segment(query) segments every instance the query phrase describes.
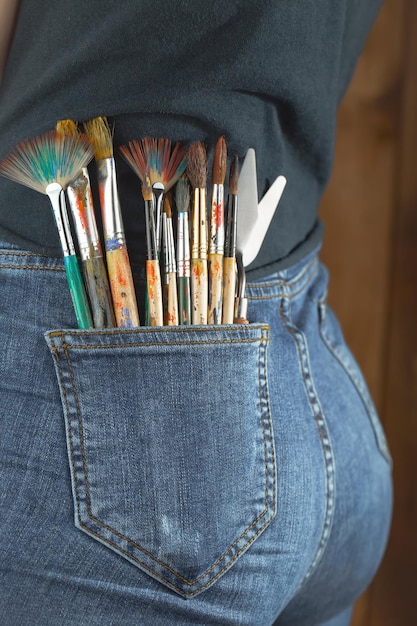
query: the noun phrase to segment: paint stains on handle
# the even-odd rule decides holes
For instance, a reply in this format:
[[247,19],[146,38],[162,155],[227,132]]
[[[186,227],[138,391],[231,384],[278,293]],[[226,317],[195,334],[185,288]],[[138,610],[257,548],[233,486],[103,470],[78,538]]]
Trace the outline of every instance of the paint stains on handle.
[[223,292],[222,315],[222,324],[232,324],[234,320],[235,297],[236,283],[236,259],[233,257],[225,257],[223,264]]
[[202,259],[191,259],[191,286],[192,318],[192,324],[194,325],[207,324],[208,300],[208,276],[207,261]]
[[139,326],[139,318],[135,290],[127,250],[124,248],[113,246],[108,246],[106,241],[106,257],[114,310],[117,326],[121,328],[130,328]]
[[94,250],[82,263],[84,277],[90,302],[94,325],[95,328],[108,328],[116,326],[116,322],[112,302],[109,284],[103,258],[100,256],[94,256]]
[[223,284],[223,255],[219,254],[208,254],[208,278],[209,282],[208,309],[208,324],[220,324],[222,320],[222,306]]
[[146,260],[146,266],[147,288],[148,302],[149,320],[151,326],[163,326],[163,301],[161,279],[160,275],[159,260]]

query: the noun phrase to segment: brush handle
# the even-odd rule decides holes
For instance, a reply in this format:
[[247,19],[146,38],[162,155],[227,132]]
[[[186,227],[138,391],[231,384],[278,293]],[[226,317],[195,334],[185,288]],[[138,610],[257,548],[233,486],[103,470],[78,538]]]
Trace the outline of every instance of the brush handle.
[[208,292],[208,324],[220,324],[222,320],[222,303],[223,281],[223,255],[216,253],[209,253],[208,258],[208,281],[209,287]]
[[157,260],[148,260],[146,262],[147,290],[147,297],[150,326],[163,326],[163,300],[159,261]]
[[207,260],[199,259],[191,259],[191,287],[192,309],[192,324],[194,325],[207,324],[208,298],[208,277]]
[[177,290],[176,273],[171,272],[166,275],[167,282],[164,286],[164,325],[172,326],[179,324],[178,313],[178,303]]
[[68,283],[79,328],[84,329],[93,328],[93,323],[85,290],[82,276],[76,255],[66,255],[63,258]]
[[134,285],[128,254],[126,248],[118,246],[114,246],[109,242],[106,241],[106,257],[110,284],[117,326],[121,328],[130,328],[140,326],[139,317]]
[[248,324],[247,314],[248,306],[248,301],[245,296],[246,282],[246,274],[241,251],[237,249],[236,254],[237,276],[237,292],[235,302],[235,308],[234,323],[239,324]]
[[94,325],[95,328],[108,328],[116,326],[116,322],[112,302],[109,283],[103,257],[99,255],[94,256],[94,250],[92,255],[82,261],[83,274],[90,302]]
[[235,257],[224,257],[223,264],[223,291],[222,314],[222,324],[232,324],[234,320],[235,294],[236,286],[236,261]]
[[179,325],[187,325],[191,324],[191,307],[190,284],[190,278],[187,276],[177,277],[178,291],[178,298],[179,320]]

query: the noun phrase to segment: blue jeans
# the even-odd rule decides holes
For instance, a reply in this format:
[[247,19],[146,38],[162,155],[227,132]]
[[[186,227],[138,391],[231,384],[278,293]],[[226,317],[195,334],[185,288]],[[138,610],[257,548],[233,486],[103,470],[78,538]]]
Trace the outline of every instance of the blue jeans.
[[385,438],[359,369],[345,344],[336,318],[326,304],[327,273],[315,253],[298,265],[248,287],[250,325],[242,326],[148,328],[96,331],[77,330],[62,261],[27,253],[3,243],[0,252],[0,440],[1,496],[0,620],[5,626],[254,625],[342,626],[348,624],[353,603],[369,584],[382,558],[389,530],[392,500],[390,460]]

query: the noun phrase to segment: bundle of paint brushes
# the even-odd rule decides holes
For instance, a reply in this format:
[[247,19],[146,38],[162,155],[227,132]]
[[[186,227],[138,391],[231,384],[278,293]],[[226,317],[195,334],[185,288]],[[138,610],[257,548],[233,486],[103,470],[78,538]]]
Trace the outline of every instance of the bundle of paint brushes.
[[[239,305],[236,284],[236,226],[237,222],[239,162],[235,155],[230,166],[228,198],[225,206],[225,182],[227,166],[226,141],[220,136],[215,149],[212,174],[211,205],[207,204],[207,156],[203,143],[195,142],[189,148],[164,138],[135,140],[120,148],[120,153],[140,179],[145,213],[146,239],[146,266],[145,325],[227,324],[247,321],[236,318]],[[103,116],[84,124],[83,133],[72,120],[58,122],[56,129],[38,137],[20,143],[10,155],[0,163],[0,174],[45,194],[49,197],[59,235],[69,287],[79,328],[136,327],[140,325],[137,301],[127,247],[119,198],[111,128]],[[87,166],[95,157],[104,240],[104,253],[101,245]]]

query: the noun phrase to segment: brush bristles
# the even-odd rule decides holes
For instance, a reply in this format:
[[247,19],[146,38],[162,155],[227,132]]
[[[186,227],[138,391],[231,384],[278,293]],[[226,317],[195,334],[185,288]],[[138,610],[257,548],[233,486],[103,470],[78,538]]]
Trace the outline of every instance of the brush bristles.
[[207,157],[205,148],[201,142],[194,142],[189,148],[187,160],[187,175],[193,189],[201,188],[205,188],[207,183]]
[[131,140],[127,146],[122,146],[118,149],[126,161],[140,179],[142,181],[144,181],[145,175],[147,168],[146,157],[142,149],[142,146],[140,142],[136,140]]
[[189,210],[190,198],[190,191],[188,182],[187,178],[184,174],[177,183],[176,188],[176,204],[178,212],[186,212]]
[[212,180],[213,184],[224,184],[226,174],[227,166],[227,151],[225,139],[223,136],[218,139],[215,150],[214,155],[212,175]]
[[171,140],[164,138],[145,138],[140,141],[134,140],[129,142],[128,146],[121,146],[120,152],[141,180],[143,181],[146,170],[149,170],[149,174],[151,185],[160,182],[164,185],[166,191],[170,189],[177,181],[186,168],[186,149],[177,142],[171,151]]
[[152,201],[153,196],[152,193],[152,188],[150,179],[149,174],[148,172],[145,172],[144,178],[142,182],[142,193],[144,201]]
[[64,189],[72,181],[89,162],[93,156],[93,150],[86,136],[80,133],[76,135],[65,135],[54,130],[22,142],[0,163],[0,174],[12,180],[42,193],[46,193],[46,187],[53,182],[59,183]]
[[238,195],[238,189],[239,167],[239,160],[238,155],[234,155],[230,168],[229,179],[229,194],[234,195]]
[[79,131],[76,122],[70,119],[64,119],[66,120],[61,120],[57,122],[56,127],[56,131],[59,133],[67,135],[71,135],[78,134]]
[[168,219],[172,218],[172,206],[171,201],[170,194],[166,194],[164,197],[164,210]]
[[84,123],[84,130],[94,149],[94,156],[97,161],[100,161],[107,158],[111,158],[113,155],[113,140],[112,131],[106,117],[98,117]]

